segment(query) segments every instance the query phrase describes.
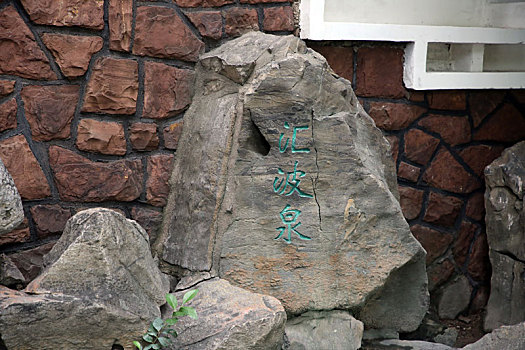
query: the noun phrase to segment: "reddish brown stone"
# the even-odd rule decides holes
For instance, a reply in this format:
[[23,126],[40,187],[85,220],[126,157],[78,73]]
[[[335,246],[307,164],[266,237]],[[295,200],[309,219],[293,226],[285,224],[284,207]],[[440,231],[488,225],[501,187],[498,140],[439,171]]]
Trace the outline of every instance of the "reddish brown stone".
[[459,266],[461,266],[466,262],[468,255],[471,242],[475,234],[477,228],[474,224],[464,221],[463,221],[457,237],[454,243],[453,248],[454,259]]
[[390,145],[392,155],[394,162],[394,164],[397,164],[397,162],[399,151],[399,139],[397,136],[393,135],[389,135],[385,137],[388,141]]
[[468,272],[472,278],[478,281],[489,281],[491,274],[491,268],[488,253],[489,249],[487,241],[486,235],[483,231],[475,240],[472,246],[472,250],[470,256],[468,264]]
[[437,263],[433,265],[427,269],[428,281],[428,288],[430,292],[434,291],[434,290],[445,282],[448,281],[454,272],[454,265],[448,260],[444,260],[443,262]]
[[179,59],[187,61],[196,61],[200,53],[204,52],[204,43],[197,38],[181,19],[174,9],[165,7],[151,6],[142,6],[137,8],[134,45],[133,52],[135,54],[140,55]]
[[401,162],[399,166],[398,172],[397,174],[399,178],[405,179],[412,182],[417,182],[418,179],[420,174],[421,169],[417,167],[404,162]]
[[74,115],[79,96],[80,87],[77,85],[53,85],[49,86],[29,85],[22,89],[21,94],[24,105],[25,115],[31,129],[32,139],[39,141],[48,141],[54,139],[66,139],[70,137],[70,125]]
[[329,46],[311,45],[310,48],[311,48],[319,53],[324,56],[328,63],[335,73],[344,78],[352,82],[353,78],[353,48],[349,47]]
[[475,220],[481,221],[484,217],[485,213],[484,200],[484,195],[481,191],[473,194],[469,199],[467,203],[466,212],[466,216]]
[[181,120],[180,122],[176,122],[171,124],[165,128],[164,128],[163,132],[164,142],[164,147],[168,149],[175,149],[177,148],[179,139],[181,135],[183,126],[183,122]]
[[144,228],[148,234],[150,238],[150,243],[154,242],[156,238],[162,222],[162,213],[151,209],[136,207],[131,208],[131,215],[132,219],[138,222],[140,226]]
[[121,123],[113,122],[104,122],[91,119],[82,119],[78,125],[76,146],[81,150],[106,154],[122,155],[126,154],[126,142],[124,134],[124,129]]
[[0,74],[17,75],[24,78],[46,80],[57,79],[56,75],[51,69],[48,59],[38,45],[32,33],[17,12],[11,5],[0,11]]
[[17,228],[10,232],[0,235],[0,247],[5,245],[26,242],[30,240],[30,231],[27,218],[24,219],[24,220]]
[[420,242],[423,247],[427,252],[426,260],[427,266],[431,263],[437,258],[443,254],[448,248],[450,244],[453,240],[453,236],[449,234],[440,232],[430,228],[419,225],[413,225],[410,229],[415,238]]
[[469,101],[470,114],[472,118],[474,127],[478,127],[480,123],[484,120],[486,116],[494,110],[502,101],[504,97],[505,93],[504,91],[484,91],[480,92],[471,92],[468,99]]
[[192,96],[192,89],[194,78],[194,72],[187,69],[181,69],[160,63],[152,62],[146,62],[145,67],[144,96],[144,108],[143,117],[156,119],[167,118],[177,114],[189,106]]
[[17,267],[25,278],[25,283],[27,284],[39,275],[43,267],[43,256],[49,252],[52,248],[56,242],[51,242],[38,247],[24,251],[9,255],[9,257]]
[[95,62],[90,79],[87,86],[82,111],[87,112],[115,114],[134,114],[136,110],[136,104],[138,92],[138,65],[136,61],[125,59],[117,59],[106,57],[101,57]]
[[109,38],[109,47],[111,50],[124,51],[130,51],[132,27],[133,7],[133,0],[110,0],[108,10]]
[[471,169],[479,176],[483,176],[484,168],[492,162],[492,161],[500,156],[504,148],[503,147],[482,145],[474,145],[476,146],[471,146],[464,149],[459,152],[460,157],[464,160]]
[[47,197],[51,194],[47,180],[38,162],[30,148],[28,143],[23,135],[17,135],[1,141],[0,142],[0,156],[6,167],[12,177],[19,192],[22,198],[28,200],[39,199]]
[[482,183],[465,170],[461,164],[457,162],[450,152],[446,149],[442,148],[435,157],[430,166],[425,172],[422,179],[429,184],[437,188],[456,193],[469,193],[480,187]]
[[5,80],[0,80],[0,97],[2,97],[6,96],[10,94],[14,91],[15,85],[15,81]]
[[525,139],[525,116],[520,113],[512,104],[507,103],[490,117],[474,134],[474,140],[485,140],[512,143]]
[[235,1],[233,0],[175,0],[176,3],[181,7],[218,7],[233,3]]
[[430,108],[434,109],[447,110],[462,110],[466,109],[466,93],[463,91],[435,91],[427,93],[427,98]]
[[290,0],[240,0],[241,3],[255,4],[266,3],[274,3],[289,2],[293,2]]
[[452,146],[464,143],[469,142],[471,136],[470,125],[467,117],[444,116],[440,115],[429,115],[417,123],[429,131],[440,134],[443,140]]
[[149,151],[157,149],[159,144],[159,139],[157,135],[157,128],[156,124],[150,123],[133,123],[130,128],[130,138],[132,145],[133,149],[141,151]]
[[23,7],[28,13],[32,21],[38,24],[61,26],[77,26],[95,29],[103,29],[103,6],[104,2],[99,0],[74,0],[52,1],[26,0],[21,0]]
[[423,198],[424,192],[420,190],[409,187],[399,186],[400,203],[404,216],[407,220],[411,220],[417,218],[421,211],[421,207],[423,202]]
[[369,114],[374,119],[376,126],[384,130],[399,130],[407,127],[418,118],[426,111],[423,107],[412,105],[394,103],[384,102],[370,102]]
[[155,206],[164,206],[166,203],[167,197],[169,193],[169,189],[168,180],[170,176],[173,164],[174,156],[172,155],[156,155],[148,158],[147,166],[148,178],[146,185],[146,198],[148,203]]
[[54,57],[63,74],[67,77],[72,78],[80,77],[85,74],[93,54],[101,50],[103,46],[103,41],[101,37],[97,36],[83,36],[56,34],[42,33],[42,40]]
[[31,208],[31,214],[36,227],[38,237],[42,239],[51,236],[61,234],[67,221],[72,216],[69,209],[65,209],[57,205],[36,205]]
[[405,154],[408,159],[412,161],[422,165],[426,165],[431,158],[435,151],[440,141],[436,138],[428,134],[421,130],[417,129],[411,129],[406,133],[404,138]]
[[463,202],[461,199],[451,196],[445,196],[431,191],[429,198],[428,205],[423,220],[437,225],[449,227],[454,226],[456,220],[460,213]]
[[57,146],[51,146],[49,149],[49,161],[54,173],[57,186],[61,199],[67,201],[99,202],[111,200],[122,201],[131,201],[138,198],[142,190],[142,165],[139,159],[128,159],[104,163],[100,162],[93,162],[73,152]]
[[236,8],[232,8],[224,11],[225,23],[225,31],[228,36],[239,36],[247,32],[251,31],[255,31],[259,30],[258,17],[256,9]]
[[356,94],[359,96],[376,97],[393,98],[400,98],[404,96],[406,92],[402,81],[403,75],[403,59],[404,53],[403,49],[388,47],[364,47],[359,49],[357,56],[357,69]]
[[283,6],[281,7],[273,7],[265,8],[264,11],[263,29],[267,31],[294,31],[294,15],[293,10],[291,6]]
[[222,36],[222,14],[218,11],[211,11],[207,12],[190,12],[186,13],[186,14],[190,20],[199,31],[202,36],[214,39],[220,39]]
[[0,105],[0,132],[10,129],[13,129],[17,127],[17,101],[13,98],[8,101]]
[[407,90],[409,100],[415,102],[425,102],[425,95],[424,91]]
[[525,90],[523,89],[519,90],[512,90],[512,94],[518,103],[523,104],[525,104]]

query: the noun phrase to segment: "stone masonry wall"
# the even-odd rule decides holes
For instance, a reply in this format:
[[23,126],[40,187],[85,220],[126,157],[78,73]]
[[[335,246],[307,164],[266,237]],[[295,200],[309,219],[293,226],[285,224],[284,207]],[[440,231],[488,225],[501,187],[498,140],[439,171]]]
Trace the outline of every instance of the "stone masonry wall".
[[[183,123],[184,111],[191,101],[194,63],[200,54],[231,38],[253,29],[282,35],[294,32],[294,11],[290,0],[186,0],[144,1],[122,0],[70,0],[44,2],[36,0],[0,0],[0,156],[13,177],[22,197],[26,219],[18,229],[0,236],[0,252],[8,253],[29,281],[38,274],[42,258],[60,235],[67,219],[81,209],[97,206],[113,208],[138,221],[154,237],[168,193],[167,182]],[[362,103],[391,142],[397,165],[402,207],[414,234],[428,251],[430,290],[437,296],[438,287],[446,285],[457,275],[467,275],[472,287],[471,310],[478,310],[486,304],[490,272],[483,218],[483,167],[499,156],[503,148],[525,138],[525,91],[444,91],[416,92],[405,89],[402,82],[403,46],[371,43],[311,43],[311,46],[324,55],[337,73],[351,81]]]

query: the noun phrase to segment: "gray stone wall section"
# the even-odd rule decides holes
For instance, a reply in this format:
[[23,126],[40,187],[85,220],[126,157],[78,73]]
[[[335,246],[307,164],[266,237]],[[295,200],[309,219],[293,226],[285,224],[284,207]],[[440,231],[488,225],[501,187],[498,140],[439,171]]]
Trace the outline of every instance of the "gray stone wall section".
[[0,159],[0,235],[11,231],[17,227],[24,219],[24,214],[21,199],[13,180],[5,167],[3,162]]

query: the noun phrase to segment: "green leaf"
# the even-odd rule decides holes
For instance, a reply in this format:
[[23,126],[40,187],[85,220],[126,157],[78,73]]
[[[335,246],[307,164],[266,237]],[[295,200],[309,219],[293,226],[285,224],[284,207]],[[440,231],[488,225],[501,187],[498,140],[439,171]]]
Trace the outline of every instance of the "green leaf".
[[166,300],[167,302],[173,310],[176,310],[178,307],[178,303],[175,295],[168,293],[166,295]]
[[133,341],[133,343],[137,349],[138,348],[140,350],[142,350],[142,345],[137,341]]
[[147,346],[143,349],[145,350],[149,350],[153,349],[156,350],[161,349],[161,346],[158,344],[151,344]]
[[168,338],[160,337],[159,336],[158,340],[161,346],[166,347],[170,345],[170,340]]
[[144,334],[146,335],[142,335],[144,336],[142,337],[144,341],[151,343],[154,341],[154,337],[149,334]]
[[197,314],[194,308],[190,307],[181,307],[179,310],[190,317],[194,319],[197,319]]
[[170,326],[175,325],[178,321],[178,319],[176,318],[170,318],[165,320],[165,323]]
[[198,289],[194,289],[196,290],[193,290],[186,292],[183,298],[182,304],[184,304],[188,302],[194,298],[197,294],[198,293]]
[[174,312],[173,311],[172,318],[183,317],[181,316],[185,316],[188,314],[184,311],[179,311],[181,310]]
[[151,323],[148,329],[147,333],[149,334],[150,332],[154,332],[156,336],[156,332],[157,332],[153,326],[153,324]]
[[166,329],[166,333],[167,333],[173,337],[176,338],[178,336],[177,332],[173,329]]
[[153,330],[154,331],[148,331],[146,334],[156,337],[154,336],[157,336],[157,331]]
[[152,323],[153,327],[158,331],[161,329],[164,323],[164,321],[160,318],[156,318]]

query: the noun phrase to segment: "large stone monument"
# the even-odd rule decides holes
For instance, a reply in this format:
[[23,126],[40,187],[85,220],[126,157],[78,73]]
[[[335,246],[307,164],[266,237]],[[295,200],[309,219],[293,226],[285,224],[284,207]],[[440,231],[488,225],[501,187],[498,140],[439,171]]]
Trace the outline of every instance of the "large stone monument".
[[334,74],[323,57],[310,50],[296,37],[249,33],[202,56],[196,68],[196,91],[193,103],[185,115],[185,122],[170,183],[171,189],[162,230],[155,246],[164,270],[198,282],[199,278],[219,277],[247,290],[273,296],[281,301],[289,317],[310,311],[349,310],[369,328],[387,328],[399,331],[411,331],[417,328],[428,307],[427,277],[425,271],[425,251],[410,232],[399,205],[395,171],[388,143],[358,102],[349,82]]
[[525,209],[523,205],[525,190],[525,140],[505,150],[501,157],[497,159],[485,169],[486,189],[485,196],[487,236],[489,245],[489,255],[492,266],[491,291],[487,307],[487,314],[485,320],[485,327],[488,331],[504,325],[510,325],[525,321]]

